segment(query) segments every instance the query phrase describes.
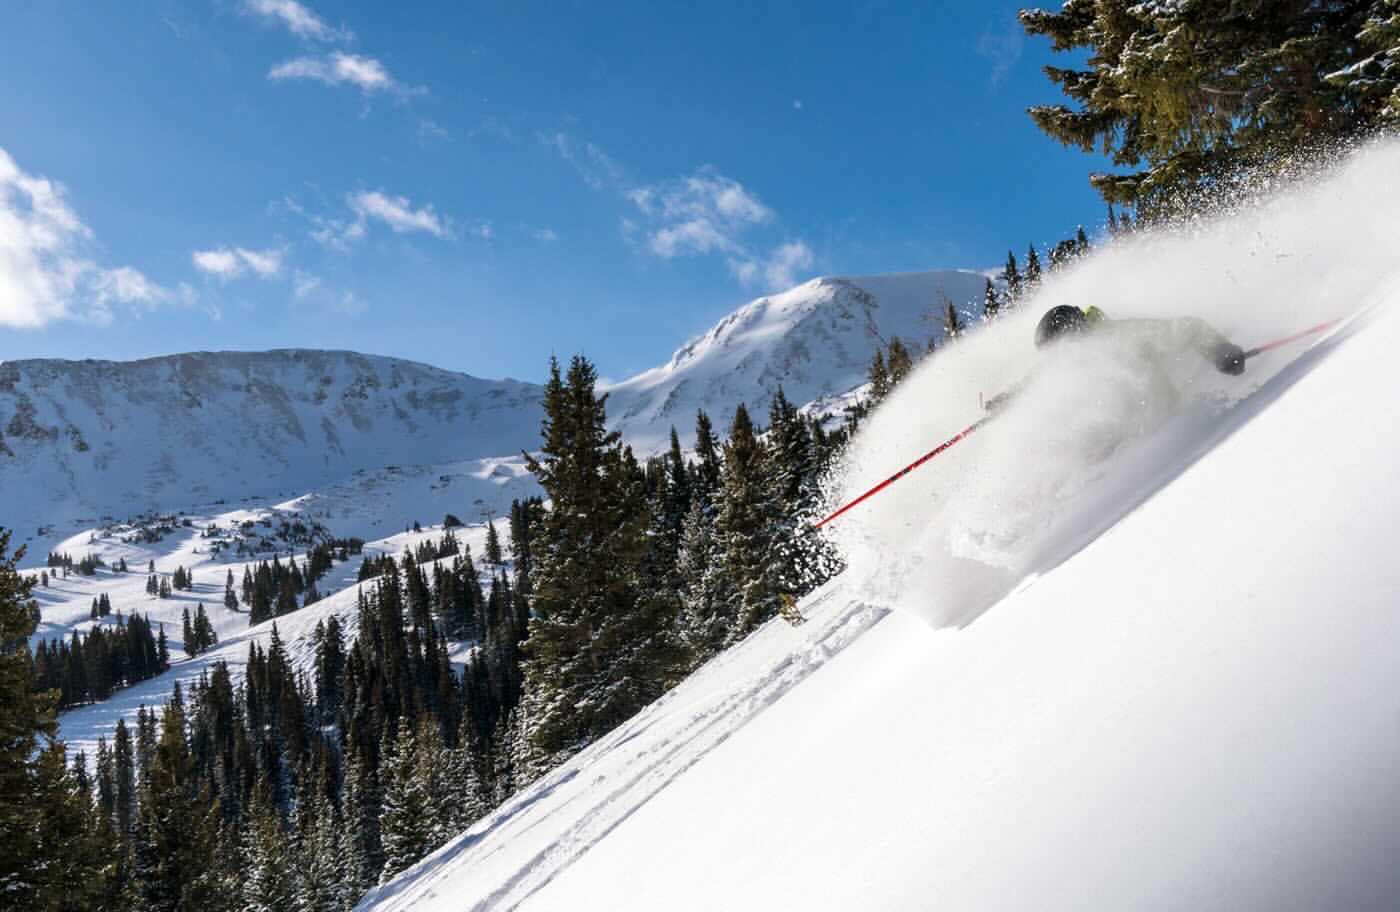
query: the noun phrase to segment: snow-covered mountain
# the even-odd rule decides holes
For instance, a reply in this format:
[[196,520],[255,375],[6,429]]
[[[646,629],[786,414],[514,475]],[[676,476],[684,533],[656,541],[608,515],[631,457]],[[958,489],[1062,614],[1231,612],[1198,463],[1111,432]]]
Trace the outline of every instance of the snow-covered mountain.
[[[211,504],[303,498],[297,505],[343,534],[372,534],[374,524],[440,519],[444,511],[499,514],[512,495],[535,493],[521,478],[520,452],[538,445],[540,387],[512,380],[490,381],[397,359],[344,352],[280,350],[260,353],[202,352],[128,362],[33,360],[0,363],[0,525],[19,529],[17,540],[41,549],[106,516],[121,518],[146,510],[207,509]],[[798,404],[838,397],[862,382],[875,347],[896,336],[918,344],[942,332],[933,315],[946,299],[968,310],[979,300],[984,279],[972,272],[933,272],[851,279],[823,278],[745,305],[675,352],[669,362],[610,388],[611,421],[642,454],[664,449],[672,423],[689,440],[698,408],[707,410],[722,430],[742,401],[762,419],[779,386]]]
[[154,509],[166,510],[280,495],[297,495],[354,473],[400,463],[428,463],[509,454],[532,445],[538,433],[540,388],[513,380],[489,381],[402,360],[343,352],[280,350],[260,353],[193,353],[126,362],[35,360],[0,363],[0,524],[19,527],[22,541],[35,527]]
[[864,382],[874,351],[898,336],[911,348],[941,337],[944,306],[950,300],[961,313],[979,313],[986,280],[984,274],[968,271],[936,271],[852,278],[816,278],[787,291],[758,299],[725,316],[712,329],[679,348],[667,363],[609,387],[609,414],[614,424],[639,450],[652,451],[663,447],[673,423],[685,442],[692,438],[696,412],[704,408],[721,429],[727,426],[738,404],[744,402],[759,422],[765,421],[768,404],[781,386],[788,399],[799,405],[836,398]]
[[1021,909],[1376,910],[1400,908],[1400,726],[1400,565],[1392,557],[1400,488],[1394,470],[1400,427],[1393,417],[1400,329],[1399,145],[1368,149],[1323,183],[1168,237],[1145,236],[1103,252],[1044,291],[1039,305],[1109,300],[1115,315],[1206,317],[1247,348],[1340,317],[1336,328],[1250,359],[1244,377],[1223,377],[1194,351],[1160,352],[1133,334],[1103,334],[1034,353],[1034,313],[1013,314],[921,367],[866,423],[832,495],[843,500],[905,464],[977,417],[976,395],[1031,373],[1035,380],[984,428],[833,525],[849,569],[801,604],[805,625],[774,621],[603,739],[521,792],[439,851],[363,899],[360,912],[499,910]]

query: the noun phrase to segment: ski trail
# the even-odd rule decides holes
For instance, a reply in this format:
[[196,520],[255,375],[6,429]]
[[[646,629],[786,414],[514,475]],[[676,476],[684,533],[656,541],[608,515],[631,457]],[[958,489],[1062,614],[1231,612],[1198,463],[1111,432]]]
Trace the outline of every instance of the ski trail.
[[[524,791],[464,834],[394,883],[369,894],[360,906],[380,903],[384,909],[434,908],[432,901],[449,902],[452,909],[500,910],[517,908],[685,772],[883,619],[888,610],[853,600],[837,580],[800,606],[809,622],[794,629],[777,620],[738,648],[720,655],[647,710]],[[454,866],[441,863],[451,857],[483,872],[499,861],[510,866],[482,879],[495,889],[472,896],[438,892]],[[725,689],[714,689],[732,675],[731,666],[758,658],[760,666]],[[553,831],[523,857],[516,849],[537,830]],[[772,639],[793,640],[774,655]],[[476,858],[467,857],[481,843],[490,846]]]

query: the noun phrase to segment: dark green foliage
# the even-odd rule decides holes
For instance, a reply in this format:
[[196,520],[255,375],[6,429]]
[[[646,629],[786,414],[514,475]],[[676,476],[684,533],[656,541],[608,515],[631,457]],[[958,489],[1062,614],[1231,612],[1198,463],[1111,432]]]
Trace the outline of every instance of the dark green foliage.
[[644,585],[650,518],[642,469],[613,433],[606,432],[603,400],[595,396],[596,372],[588,360],[575,356],[565,379],[554,362],[545,389],[542,457],[530,464],[553,504],[544,516],[533,546],[534,571],[531,578],[534,615],[530,622],[525,665],[525,717],[531,743],[549,755],[565,755],[613,728],[662,692],[680,658],[671,659],[674,618],[666,617],[666,607]]
[[1046,67],[1046,73],[1073,104],[1034,106],[1029,112],[1039,128],[1067,145],[1108,154],[1117,166],[1143,169],[1134,173],[1094,174],[1090,180],[1108,201],[1134,205],[1149,213],[1172,212],[1179,204],[1177,191],[1215,181],[1239,165],[1267,165],[1312,142],[1353,134],[1396,115],[1397,54],[1400,32],[1394,4],[1385,0],[1202,0],[1190,3],[1133,3],[1069,0],[1057,11],[1034,9],[1020,13],[1027,32],[1050,37],[1055,50],[1087,56],[1081,68]]
[[114,626],[95,627],[85,635],[75,630],[70,640],[41,640],[32,656],[32,679],[36,690],[57,693],[57,705],[60,709],[107,698],[115,691],[158,675],[168,668],[168,657],[162,659],[159,636],[145,617],[136,614],[127,619],[119,615]]

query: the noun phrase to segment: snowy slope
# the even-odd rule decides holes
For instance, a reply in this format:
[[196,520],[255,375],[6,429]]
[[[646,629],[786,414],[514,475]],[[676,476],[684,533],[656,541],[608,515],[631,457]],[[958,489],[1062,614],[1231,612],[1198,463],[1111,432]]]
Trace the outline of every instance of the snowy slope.
[[19,542],[35,535],[37,527],[112,516],[119,519],[138,511],[186,509],[259,497],[298,495],[361,471],[402,463],[424,464],[513,454],[537,440],[540,388],[515,381],[488,381],[401,360],[342,352],[283,350],[260,353],[195,353],[128,362],[34,360],[0,363],[0,524],[20,529]]
[[1146,239],[1098,258],[1048,292],[1045,303],[1106,296],[1117,313],[1203,313],[1248,345],[1330,317],[1363,312],[1328,336],[1253,360],[1244,379],[1221,378],[1190,356],[1155,361],[1136,344],[1082,343],[1037,360],[1019,347],[1032,317],[1013,318],[921,369],[870,423],[834,496],[846,496],[901,465],[975,418],[975,396],[1033,372],[1031,390],[992,425],[849,518],[837,533],[853,563],[847,573],[802,606],[811,620],[797,629],[775,622],[698,672],[665,698],[361,903],[364,910],[603,909],[1393,909],[1400,905],[1400,786],[1393,771],[1400,762],[1400,566],[1391,558],[1400,426],[1393,419],[1400,331],[1399,148],[1370,150],[1317,187],[1167,239]]
[[760,423],[766,421],[768,403],[779,388],[797,405],[838,397],[864,382],[875,350],[897,336],[913,349],[941,336],[944,301],[950,299],[961,312],[979,314],[986,276],[968,270],[848,278],[817,278],[784,292],[755,300],[727,316],[708,331],[677,350],[669,362],[608,388],[611,421],[641,452],[663,449],[673,423],[685,442],[692,440],[696,411],[705,408],[720,430],[727,427],[738,404],[745,403]]
[[[60,736],[71,751],[83,750],[93,759],[98,738],[112,739],[118,718],[132,724],[140,706],[157,710],[169,699],[177,680],[188,689],[217,662],[227,662],[235,684],[243,678],[251,642],[267,649],[275,624],[293,670],[309,672],[314,655],[313,633],[318,623],[335,614],[348,634],[353,634],[357,618],[359,556],[337,565],[316,584],[325,597],[311,606],[255,626],[249,626],[246,605],[233,612],[222,605],[225,575],[232,571],[236,588],[246,568],[254,568],[258,560],[271,560],[271,551],[245,560],[231,559],[229,550],[213,554],[201,530],[212,524],[226,529],[245,520],[255,522],[292,516],[284,510],[242,510],[210,516],[193,516],[190,528],[180,527],[156,543],[127,544],[118,535],[79,536],[58,546],[69,554],[92,554],[111,564],[124,557],[132,572],[123,575],[102,568],[92,577],[53,577],[49,586],[34,589],[43,620],[31,640],[71,638],[74,631],[86,632],[96,624],[115,625],[115,613],[144,615],[163,628],[170,642],[171,668],[165,674],[118,691],[105,701],[60,713]],[[192,659],[186,656],[181,639],[181,612],[203,604],[219,639],[217,647]],[[421,531],[398,532],[366,543],[363,556],[400,555],[427,541],[438,542],[445,532],[441,526],[424,526]],[[193,575],[194,589],[162,599],[145,594],[146,569],[152,562],[158,575],[168,577],[180,566]],[[485,546],[485,524],[454,529],[458,541],[480,562]],[[99,621],[89,620],[90,602],[101,593],[112,601],[114,615]],[[504,520],[497,520],[498,534],[505,534]],[[295,553],[298,563],[306,560],[304,550]],[[288,555],[284,549],[279,558],[285,563]]]

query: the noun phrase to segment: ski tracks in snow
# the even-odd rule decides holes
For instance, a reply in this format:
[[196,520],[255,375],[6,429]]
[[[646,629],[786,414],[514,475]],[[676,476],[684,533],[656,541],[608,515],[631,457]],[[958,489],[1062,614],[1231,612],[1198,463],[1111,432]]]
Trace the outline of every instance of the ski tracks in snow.
[[[809,621],[795,630],[777,619],[737,649],[723,653],[645,711],[521,793],[396,882],[369,894],[360,908],[401,909],[505,910],[517,908],[683,773],[884,618],[889,610],[857,601],[844,601],[845,587],[836,580],[801,606]],[[473,896],[439,893],[464,868],[483,872],[482,885],[496,888]],[[734,685],[716,691],[714,685],[734,681],[733,666],[740,663],[754,667]],[[553,833],[546,840],[534,838],[532,831]]]

